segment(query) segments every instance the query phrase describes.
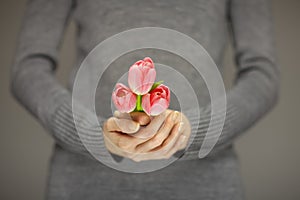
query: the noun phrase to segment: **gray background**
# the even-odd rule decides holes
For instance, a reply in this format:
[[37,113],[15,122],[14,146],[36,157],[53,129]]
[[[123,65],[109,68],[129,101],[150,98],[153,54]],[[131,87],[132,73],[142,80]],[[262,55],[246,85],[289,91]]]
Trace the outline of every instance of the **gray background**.
[[[281,101],[273,111],[253,128],[237,140],[236,145],[241,164],[241,171],[246,192],[247,199],[251,200],[280,199],[300,199],[300,132],[298,126],[300,121],[298,115],[300,110],[298,104],[300,100],[299,85],[300,68],[298,64],[300,53],[300,22],[300,0],[274,0],[273,5],[278,56],[282,71]],[[0,7],[0,92],[0,160],[0,199],[42,199],[45,191],[46,178],[53,140],[42,128],[11,96],[9,92],[9,70],[16,45],[16,40],[26,0],[0,0]],[[74,23],[68,29],[62,49],[60,67],[58,71],[58,79],[66,85],[65,77],[72,65],[75,56],[74,49]],[[232,50],[229,45],[225,60],[225,81],[228,88],[234,74],[234,65],[232,61]]]

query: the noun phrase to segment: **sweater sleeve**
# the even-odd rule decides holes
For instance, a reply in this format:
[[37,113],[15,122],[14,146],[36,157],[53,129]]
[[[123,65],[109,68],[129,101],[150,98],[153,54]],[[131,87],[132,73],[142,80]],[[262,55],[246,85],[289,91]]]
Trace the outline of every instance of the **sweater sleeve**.
[[[218,127],[218,119],[225,115],[225,123],[218,141],[212,150],[210,154],[222,151],[226,147],[232,144],[235,138],[244,132],[254,124],[269,111],[273,108],[277,101],[279,90],[279,69],[276,63],[274,49],[274,45],[271,14],[271,10],[269,1],[263,0],[231,0],[229,3],[229,18],[233,35],[233,43],[235,51],[235,56],[237,68],[237,73],[235,82],[233,88],[227,92],[226,98],[227,102],[227,111],[216,113],[215,119],[217,119],[214,124]],[[206,135],[206,140],[212,140],[217,134],[212,131],[207,136],[207,131],[212,117],[210,106],[204,108],[200,108],[200,120],[192,109],[186,114],[191,122],[192,130],[196,133],[193,141],[181,158],[182,160],[189,159],[197,159],[199,151]]]
[[[11,75],[11,90],[16,99],[32,114],[37,118],[40,122],[52,135],[56,142],[64,148],[90,156],[82,142],[85,140],[89,147],[94,146],[103,149],[103,154],[98,156],[107,156],[107,159],[111,158],[107,153],[102,136],[101,129],[98,124],[93,124],[89,121],[91,114],[88,110],[83,107],[78,113],[72,113],[72,102],[71,93],[59,84],[54,74],[58,60],[59,49],[64,30],[67,25],[72,12],[73,4],[72,0],[30,0],[27,6],[19,37],[18,44]],[[85,134],[80,137],[77,133],[76,128],[80,128]],[[78,127],[75,127],[74,120],[78,122]],[[99,118],[100,122],[104,120]]]

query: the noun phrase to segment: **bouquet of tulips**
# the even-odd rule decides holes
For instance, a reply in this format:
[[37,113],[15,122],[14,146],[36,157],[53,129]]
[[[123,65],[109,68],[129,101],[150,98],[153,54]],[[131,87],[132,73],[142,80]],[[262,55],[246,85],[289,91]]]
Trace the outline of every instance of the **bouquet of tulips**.
[[112,99],[116,107],[120,112],[125,113],[129,113],[135,111],[144,112],[150,116],[155,116],[160,114],[164,111],[169,107],[170,97],[170,91],[168,87],[162,84],[163,81],[155,82],[156,76],[156,72],[154,64],[151,58],[147,57],[142,60],[138,61],[131,66],[128,73],[128,87],[121,83],[117,83],[115,89],[112,94]]

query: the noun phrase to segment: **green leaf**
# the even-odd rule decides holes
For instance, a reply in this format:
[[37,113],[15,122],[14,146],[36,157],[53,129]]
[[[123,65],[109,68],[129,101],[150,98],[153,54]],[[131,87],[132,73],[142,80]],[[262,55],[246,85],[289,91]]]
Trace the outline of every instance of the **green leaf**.
[[157,87],[164,82],[162,81],[157,81],[159,82],[155,82],[152,86],[150,90],[151,91]]

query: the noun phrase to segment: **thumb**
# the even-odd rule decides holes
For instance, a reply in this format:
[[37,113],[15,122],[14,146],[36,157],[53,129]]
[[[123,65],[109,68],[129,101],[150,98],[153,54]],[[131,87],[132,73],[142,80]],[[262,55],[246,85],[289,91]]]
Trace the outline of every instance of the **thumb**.
[[137,132],[139,130],[140,124],[132,120],[124,119],[120,119],[113,117],[112,117],[107,120],[106,127],[108,131],[118,131],[124,133],[131,134]]

